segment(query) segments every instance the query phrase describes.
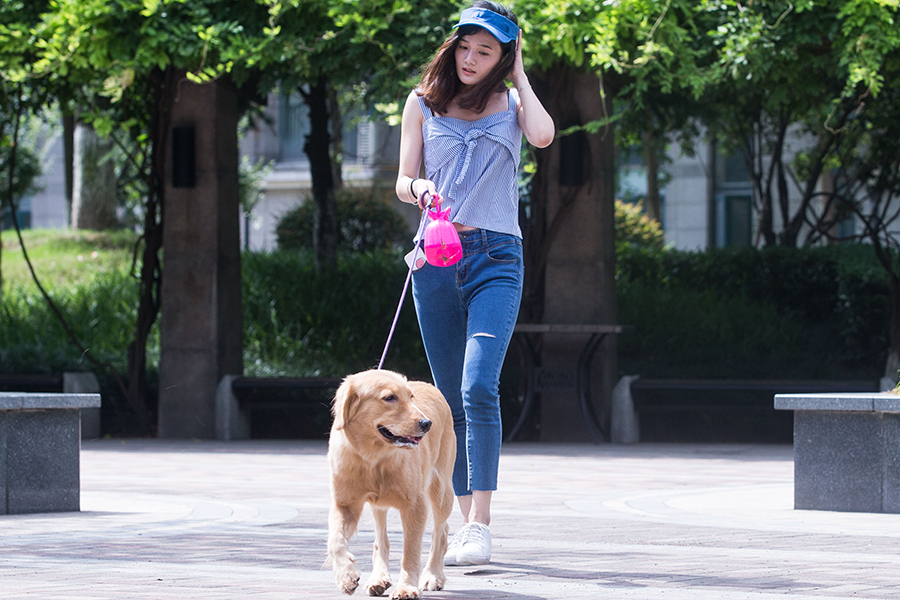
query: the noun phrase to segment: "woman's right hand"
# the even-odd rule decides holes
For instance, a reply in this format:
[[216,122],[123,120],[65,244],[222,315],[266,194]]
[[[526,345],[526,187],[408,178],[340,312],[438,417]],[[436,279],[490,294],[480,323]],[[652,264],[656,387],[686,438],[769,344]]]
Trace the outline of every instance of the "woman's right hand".
[[437,193],[436,186],[433,181],[425,179],[418,179],[415,184],[416,190],[419,194],[419,203],[420,207],[428,206],[428,198],[425,196],[431,196],[431,201],[434,206],[438,206],[443,202],[443,198]]

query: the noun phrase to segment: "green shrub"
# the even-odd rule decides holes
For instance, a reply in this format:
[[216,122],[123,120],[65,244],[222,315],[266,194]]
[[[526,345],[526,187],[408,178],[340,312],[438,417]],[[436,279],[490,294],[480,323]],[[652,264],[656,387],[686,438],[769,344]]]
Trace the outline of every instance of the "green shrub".
[[[878,378],[883,370],[890,312],[887,277],[866,245],[807,249],[677,251],[660,249],[656,244],[626,244],[617,256],[618,322],[635,325],[637,331],[618,337],[620,371],[652,377],[767,378]],[[310,250],[243,253],[244,366],[246,375],[338,376],[378,365],[407,273],[401,251],[341,252],[337,274],[316,274]],[[124,371],[136,316],[137,283],[125,268],[84,268],[90,277],[70,277],[50,290],[80,339],[98,358]],[[0,306],[0,372],[29,373],[95,369],[70,341],[32,284],[8,280]],[[385,366],[415,378],[430,379],[412,300],[408,292]],[[99,372],[105,398],[112,402],[119,419],[111,426],[105,413],[104,432],[128,431],[127,408],[110,377]],[[159,336],[155,330],[149,348],[148,377],[155,386],[159,360]],[[40,260],[60,262],[51,252]],[[126,244],[120,251],[130,257]]]
[[[244,353],[246,374],[259,376],[270,375],[338,376],[377,366],[387,338],[408,270],[399,252],[342,253],[340,257],[337,274],[315,273],[311,251],[297,252],[247,253],[243,254]],[[415,315],[411,292],[408,292],[385,364],[386,368],[403,372],[411,376],[426,377],[429,373]]]
[[[66,286],[58,286],[49,292],[77,338],[99,361],[111,363],[123,372],[127,365],[126,350],[133,333],[136,315],[137,282],[124,270],[105,272],[85,281],[72,282]],[[33,286],[16,285],[4,288],[0,326],[0,371],[11,373],[57,372],[92,369],[92,365],[70,341],[64,329],[45,301]]]
[[[392,191],[372,187],[367,189],[353,188],[344,188],[335,192],[336,214],[338,229],[338,248],[359,252],[391,249],[409,244],[412,236],[405,221],[389,203],[395,199]],[[313,202],[308,199],[296,207],[284,214],[276,228],[277,243],[280,250],[294,250],[313,247]]]
[[[68,371],[92,371],[97,375],[103,400],[102,429],[104,433],[114,435],[147,434],[130,409],[117,382],[111,373],[97,366],[79,351],[71,341],[57,318],[33,285],[5,285],[0,312],[0,373],[60,373]],[[75,336],[99,363],[112,364],[124,377],[127,367],[127,349],[134,332],[137,309],[137,281],[125,270],[105,269],[81,280],[70,281],[65,285],[58,283],[49,292]],[[154,328],[148,350],[147,378],[149,386],[147,401],[152,410],[156,403],[156,387],[158,379],[159,347],[158,328]]]
[[631,246],[617,256],[618,321],[637,325],[637,333],[619,338],[620,363],[624,371],[659,377],[794,378],[878,378],[883,368],[888,341],[886,333],[890,312],[888,283],[870,248],[864,245],[803,249],[718,249],[699,252],[667,251],[661,253]]
[[665,245],[663,232],[659,223],[646,215],[643,211],[643,202],[632,203],[615,200],[615,225],[616,247],[617,254],[627,252],[629,248],[642,248],[652,253],[662,251]]

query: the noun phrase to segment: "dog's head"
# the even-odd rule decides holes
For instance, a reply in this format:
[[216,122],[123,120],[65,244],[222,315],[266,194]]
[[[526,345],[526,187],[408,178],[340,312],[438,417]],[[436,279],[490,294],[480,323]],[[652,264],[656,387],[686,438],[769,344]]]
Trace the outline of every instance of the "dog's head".
[[384,445],[403,448],[416,448],[433,423],[415,404],[413,394],[405,377],[394,372],[383,370],[371,370],[348,376],[342,383],[335,396],[332,408],[334,419],[332,431],[342,431],[351,443]]

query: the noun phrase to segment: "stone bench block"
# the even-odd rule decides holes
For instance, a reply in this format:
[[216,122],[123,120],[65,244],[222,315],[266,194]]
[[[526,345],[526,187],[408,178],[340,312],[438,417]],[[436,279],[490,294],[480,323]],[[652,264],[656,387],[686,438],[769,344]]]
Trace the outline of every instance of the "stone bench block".
[[[62,392],[69,394],[91,394],[100,393],[100,384],[94,372],[65,372],[63,376],[63,387]],[[101,407],[96,407],[81,408],[81,440],[91,440],[101,438]]]
[[100,407],[100,394],[53,394],[8,392],[0,394],[0,514],[15,514],[80,510],[80,409]]
[[854,394],[780,394],[775,396],[775,409],[794,410],[794,506],[798,509],[831,510],[835,511],[900,513],[900,403],[897,395],[881,393]]

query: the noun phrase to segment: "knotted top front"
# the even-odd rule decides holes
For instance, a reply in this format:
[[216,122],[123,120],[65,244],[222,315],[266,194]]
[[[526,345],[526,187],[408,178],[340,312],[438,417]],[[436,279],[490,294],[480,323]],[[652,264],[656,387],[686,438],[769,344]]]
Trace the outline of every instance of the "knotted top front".
[[444,206],[450,206],[450,221],[469,226],[521,236],[518,220],[518,189],[517,176],[521,145],[522,132],[518,125],[516,110],[518,99],[516,91],[512,88],[509,92],[509,109],[472,121],[443,116],[435,116],[420,96],[419,101],[425,117],[423,125],[425,175],[435,183],[438,191],[444,198]]

